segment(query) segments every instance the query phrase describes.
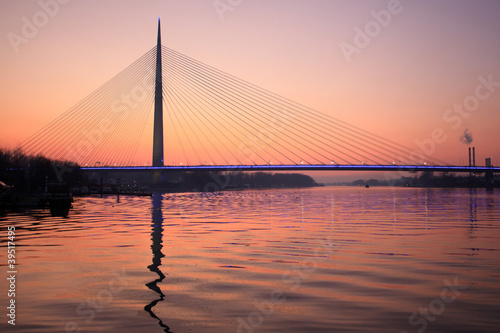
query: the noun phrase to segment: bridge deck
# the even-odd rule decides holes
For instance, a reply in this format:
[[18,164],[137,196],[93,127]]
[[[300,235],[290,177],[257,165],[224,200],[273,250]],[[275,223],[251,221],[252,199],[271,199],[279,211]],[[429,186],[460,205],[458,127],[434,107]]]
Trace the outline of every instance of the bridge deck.
[[110,166],[88,167],[82,167],[81,170],[94,171],[104,170],[111,171],[139,171],[154,170],[177,171],[210,171],[214,172],[219,171],[394,171],[417,172],[429,171],[446,172],[470,172],[474,173],[495,172],[500,172],[500,167],[496,167],[476,166],[472,167],[464,166],[449,166],[427,165],[334,165],[316,165],[304,164],[302,165],[230,165],[226,166],[220,165],[173,166],[154,167],[150,166]]

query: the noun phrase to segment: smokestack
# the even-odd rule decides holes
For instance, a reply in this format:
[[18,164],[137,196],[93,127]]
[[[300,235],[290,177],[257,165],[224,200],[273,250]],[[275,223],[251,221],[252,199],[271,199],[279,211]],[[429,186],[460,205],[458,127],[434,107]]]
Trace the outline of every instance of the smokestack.
[[475,147],[472,148],[473,152],[473,166],[475,167],[476,166],[475,159]]
[[468,148],[469,152],[469,168],[472,164],[471,159],[472,158],[471,155],[471,147]]

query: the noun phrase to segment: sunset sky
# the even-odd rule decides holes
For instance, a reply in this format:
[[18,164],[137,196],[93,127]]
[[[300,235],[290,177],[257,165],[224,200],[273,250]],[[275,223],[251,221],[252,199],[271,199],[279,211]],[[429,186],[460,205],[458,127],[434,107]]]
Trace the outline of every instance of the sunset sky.
[[[418,1],[338,0],[160,0],[58,0],[23,1],[1,0],[0,5],[0,93],[0,147],[12,148],[63,113],[152,48],[156,42],[157,17],[161,17],[163,45],[297,102],[412,148],[418,148],[417,142],[429,142],[436,128],[442,130],[431,156],[456,164],[466,164],[468,146],[459,140],[467,128],[472,135],[479,165],[487,157],[493,157],[493,164],[500,165],[500,0],[422,0]],[[150,156],[150,147],[142,147],[140,154]],[[35,32],[25,26],[38,22]],[[466,103],[461,112],[453,106]]]

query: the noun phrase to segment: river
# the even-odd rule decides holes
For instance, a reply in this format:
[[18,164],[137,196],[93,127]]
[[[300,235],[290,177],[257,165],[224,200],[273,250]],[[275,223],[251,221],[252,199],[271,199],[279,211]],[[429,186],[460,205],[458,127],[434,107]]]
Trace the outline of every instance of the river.
[[[156,194],[152,197],[78,197],[68,217],[52,217],[47,210],[0,213],[0,223],[2,227],[0,263],[4,277],[0,281],[2,317],[0,332],[218,332],[500,332],[500,193],[465,189],[320,187],[304,189],[255,190],[202,193]],[[7,262],[7,227],[15,227],[15,297],[7,297],[10,284]],[[9,299],[15,299],[15,327],[8,323]]]

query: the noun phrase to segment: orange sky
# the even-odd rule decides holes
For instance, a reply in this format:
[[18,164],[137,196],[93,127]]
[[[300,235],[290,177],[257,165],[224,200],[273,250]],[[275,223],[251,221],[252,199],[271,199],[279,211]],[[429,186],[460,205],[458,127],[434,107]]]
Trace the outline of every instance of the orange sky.
[[[498,41],[500,6],[498,1],[395,1],[243,0],[225,12],[218,12],[211,1],[128,1],[66,0],[10,1],[0,2],[0,106],[0,147],[12,148],[70,108],[149,50],[155,45],[157,17],[162,17],[163,45],[300,103],[412,148],[417,148],[416,142],[431,139],[433,130],[440,128],[445,139],[435,145],[431,156],[456,164],[466,164],[467,148],[459,139],[466,128],[471,131],[477,150],[477,161],[483,163],[485,157],[493,157],[494,164],[500,164],[499,142],[500,82],[500,45]],[[136,163],[151,162],[150,130],[145,132]],[[453,105],[478,102],[473,111],[454,112]],[[360,30],[372,34],[365,46],[359,34]],[[35,32],[26,28],[27,22],[40,24]],[[485,87],[483,80],[494,82]],[[357,52],[346,55],[353,47]]]

